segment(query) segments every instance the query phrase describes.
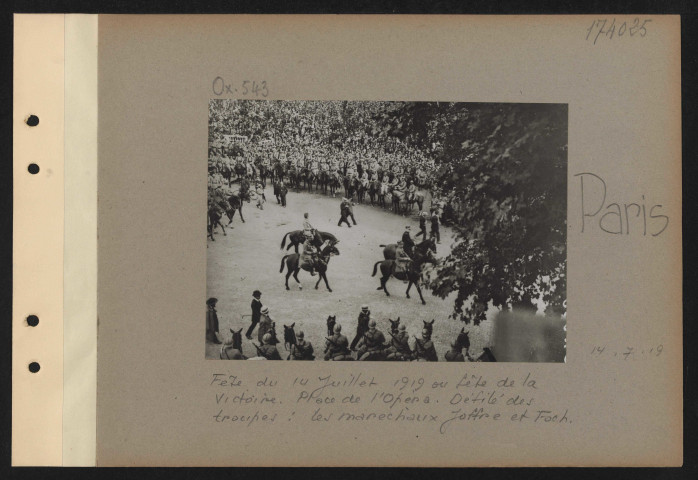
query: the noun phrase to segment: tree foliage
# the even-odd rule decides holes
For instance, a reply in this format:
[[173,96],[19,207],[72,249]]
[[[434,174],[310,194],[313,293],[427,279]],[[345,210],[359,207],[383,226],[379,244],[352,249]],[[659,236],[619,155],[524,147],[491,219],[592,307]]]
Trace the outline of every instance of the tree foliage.
[[514,305],[530,306],[540,297],[546,305],[548,314],[565,312],[566,285],[567,106],[554,104],[517,104],[409,103],[388,105],[377,116],[377,135],[395,136],[433,151],[437,161],[436,184],[454,209],[456,238],[451,254],[438,265],[431,286],[434,294],[444,298],[452,292],[457,292],[453,316],[477,324],[483,320],[490,303],[505,310]]

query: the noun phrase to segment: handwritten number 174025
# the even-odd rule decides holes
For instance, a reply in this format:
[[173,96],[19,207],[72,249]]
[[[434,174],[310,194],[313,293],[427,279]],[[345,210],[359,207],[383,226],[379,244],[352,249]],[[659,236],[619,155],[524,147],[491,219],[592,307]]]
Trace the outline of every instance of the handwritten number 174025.
[[645,37],[647,34],[647,25],[652,19],[646,19],[642,20],[636,16],[631,22],[625,21],[621,22],[613,18],[612,20],[606,19],[595,19],[587,29],[586,41],[593,41],[594,46],[597,42],[601,37],[611,40],[615,37],[636,37],[634,36]]

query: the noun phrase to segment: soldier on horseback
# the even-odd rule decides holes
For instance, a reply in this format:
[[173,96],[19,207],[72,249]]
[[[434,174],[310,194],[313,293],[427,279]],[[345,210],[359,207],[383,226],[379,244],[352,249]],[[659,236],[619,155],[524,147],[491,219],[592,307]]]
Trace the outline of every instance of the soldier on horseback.
[[315,360],[314,352],[312,344],[304,340],[304,332],[300,330],[297,335],[297,339],[296,343],[291,346],[291,352],[288,360]]
[[303,262],[310,262],[311,266],[310,272],[311,276],[315,276],[315,267],[317,260],[317,250],[313,243],[315,235],[315,230],[309,222],[309,215],[306,211],[304,214],[303,230],[305,241],[303,245]]
[[406,360],[411,358],[412,352],[409,346],[409,337],[406,331],[406,326],[402,323],[398,328],[398,332],[395,334],[388,332],[392,338],[390,344],[386,350],[387,356],[387,360]]
[[270,333],[266,333],[263,338],[263,345],[257,348],[259,356],[263,357],[268,360],[281,360],[281,357],[276,347],[273,343],[273,338]]
[[326,340],[324,360],[332,360],[336,361],[343,360],[353,360],[348,349],[348,341],[347,337],[341,334],[341,324],[335,324],[334,329],[334,333],[331,337],[327,337]]
[[371,359],[375,359],[375,355],[379,355],[382,354],[385,347],[385,336],[376,327],[376,321],[371,319],[368,325],[368,330],[363,336],[359,343],[359,347],[357,353],[358,360],[363,361]]
[[427,329],[422,329],[422,339],[415,337],[415,348],[413,352],[416,360],[419,361],[438,361],[434,345],[431,339],[431,335]]
[[462,347],[455,338],[451,343],[451,350],[447,351],[444,357],[447,362],[464,362],[465,360],[462,351]]

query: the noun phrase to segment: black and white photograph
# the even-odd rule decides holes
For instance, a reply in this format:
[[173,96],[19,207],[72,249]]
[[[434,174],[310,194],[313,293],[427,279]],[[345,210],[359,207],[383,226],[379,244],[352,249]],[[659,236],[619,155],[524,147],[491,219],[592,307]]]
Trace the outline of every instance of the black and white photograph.
[[205,355],[207,359],[244,360],[451,362],[564,362],[566,353],[567,175],[568,109],[566,104],[373,101],[295,101],[212,99],[209,103],[207,243],[207,296],[200,301],[206,309]]

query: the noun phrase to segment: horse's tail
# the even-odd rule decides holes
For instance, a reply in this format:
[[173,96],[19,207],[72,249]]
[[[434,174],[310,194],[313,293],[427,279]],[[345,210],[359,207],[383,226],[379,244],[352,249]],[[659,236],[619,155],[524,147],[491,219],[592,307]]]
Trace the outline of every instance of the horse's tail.
[[282,273],[284,268],[284,262],[289,255],[285,255],[281,260],[280,271],[280,273]]
[[379,247],[383,248],[388,246],[384,244],[380,244]]
[[376,275],[377,271],[377,269],[378,265],[382,263],[384,261],[380,260],[374,264],[373,270],[372,277]]
[[287,236],[292,232],[287,232],[284,236],[281,244],[280,249],[283,249],[285,247],[286,241]]

